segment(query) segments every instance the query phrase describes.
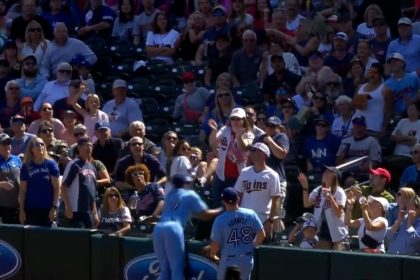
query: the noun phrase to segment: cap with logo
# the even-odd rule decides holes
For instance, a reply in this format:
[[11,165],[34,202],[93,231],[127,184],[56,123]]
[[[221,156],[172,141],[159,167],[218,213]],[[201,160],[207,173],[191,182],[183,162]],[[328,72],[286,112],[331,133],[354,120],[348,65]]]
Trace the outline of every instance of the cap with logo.
[[224,201],[228,203],[233,203],[237,202],[239,197],[235,189],[231,187],[227,187],[229,188],[225,188],[222,193],[221,196]]
[[402,54],[398,53],[392,53],[387,59],[387,63],[391,62],[390,61],[390,60],[395,59],[399,60],[405,63],[405,60]]
[[240,118],[244,118],[242,119],[246,118],[246,113],[244,109],[240,108],[234,108],[231,113],[230,116],[230,118],[235,117]]
[[227,15],[226,9],[221,5],[218,5],[214,7],[212,12],[213,16],[223,16]]
[[252,149],[252,148],[257,150],[263,153],[268,157],[270,156],[270,151],[267,145],[263,143],[259,142],[255,143],[249,146],[250,149]]
[[317,229],[317,227],[314,221],[312,220],[308,220],[304,222],[302,226],[302,230],[307,229],[305,228],[313,227],[311,228]]
[[346,33],[342,32],[338,32],[335,34],[333,39],[336,40],[342,40],[346,42],[348,41],[348,37]]
[[271,124],[276,126],[280,126],[284,124],[283,123],[280,118],[279,118],[276,116],[271,116],[273,117],[269,117],[266,121],[266,124]]
[[355,116],[357,117],[353,118],[352,123],[354,125],[365,126],[366,128],[366,120],[364,116]]

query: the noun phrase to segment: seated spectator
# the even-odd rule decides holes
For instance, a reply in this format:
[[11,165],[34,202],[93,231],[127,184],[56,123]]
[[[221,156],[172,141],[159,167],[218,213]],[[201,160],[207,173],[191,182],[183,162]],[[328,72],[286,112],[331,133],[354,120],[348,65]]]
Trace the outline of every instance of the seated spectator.
[[320,43],[318,48],[317,51],[319,51],[323,56],[326,55],[332,51],[332,45],[334,33],[334,30],[332,25],[328,25],[326,30],[322,35],[320,39]]
[[154,59],[161,60],[169,64],[173,64],[173,59],[179,47],[180,43],[180,36],[178,32],[170,28],[167,15],[163,12],[157,13],[153,22],[153,30],[148,32],[146,42],[146,48],[145,50],[149,58]]
[[133,221],[129,210],[126,206],[119,192],[115,187],[111,187],[106,190],[102,201],[102,205],[98,213],[99,223],[98,228],[101,232],[114,235],[119,236],[127,235],[131,230],[131,225]]
[[413,147],[411,152],[413,164],[407,167],[403,172],[400,178],[399,187],[409,186],[413,187],[417,191],[420,186],[420,175],[419,177],[420,169],[420,144],[416,143]]
[[385,99],[383,92],[383,82],[382,78],[384,69],[379,63],[374,63],[368,73],[368,82],[360,86],[353,98],[353,105],[356,107],[355,116],[365,116],[367,127],[371,135],[376,136],[379,134],[383,135],[386,133],[382,129],[386,114]]
[[154,7],[154,0],[143,0],[142,2],[144,10],[134,19],[133,30],[133,44],[136,45],[143,44],[146,40],[147,33],[153,30],[152,26],[154,20],[156,16],[160,11]]
[[314,132],[315,132],[311,126],[313,125],[313,121],[318,118],[322,117],[332,123],[334,119],[334,116],[332,112],[331,108],[328,103],[327,95],[317,90],[317,91],[313,93],[311,106],[310,107],[310,113],[307,122],[310,125],[307,125],[307,129],[309,130],[309,133]]
[[370,40],[370,44],[372,49],[372,53],[374,56],[381,64],[385,64],[388,47],[391,41],[391,37],[389,34],[389,28],[385,18],[377,18],[372,21],[374,29],[375,35],[375,37]]
[[44,121],[46,121],[51,122],[54,127],[54,136],[59,139],[61,138],[61,132],[63,131],[64,127],[64,126],[60,120],[56,118],[53,118],[53,109],[50,103],[43,103],[40,112],[40,116],[41,118],[31,123],[28,128],[28,132],[32,134],[37,134],[39,129],[40,123]]
[[365,40],[369,38],[355,30],[353,26],[354,24],[351,12],[347,12],[341,13],[339,14],[338,19],[338,31],[340,32],[344,32],[348,37],[348,50],[351,54],[355,54],[357,49],[357,43],[361,40]]
[[415,197],[411,199],[407,206],[407,211],[401,211],[398,213],[398,217],[394,224],[388,230],[386,236],[389,245],[387,253],[391,254],[406,255],[418,255],[420,252],[420,242],[419,238],[420,234],[420,221],[419,217],[420,213],[420,198],[417,194]]
[[10,121],[11,117],[15,115],[19,112],[20,108],[20,89],[18,84],[15,80],[11,80],[6,83],[5,89],[6,95],[5,100],[0,100],[0,124],[4,129],[10,125]]
[[257,80],[257,74],[259,66],[262,60],[262,51],[257,45],[257,36],[255,32],[251,30],[246,30],[243,34],[242,39],[242,43],[243,47],[233,53],[231,63],[228,71],[232,74],[239,84],[244,85],[249,84]]
[[266,112],[259,111],[257,115],[257,119],[256,123],[257,127],[261,129],[261,130],[265,130],[265,122],[267,121],[268,117],[266,113]]
[[37,62],[42,62],[43,59],[49,44],[50,44],[49,40],[45,39],[44,33],[41,25],[36,21],[31,21],[28,25],[25,32],[25,40],[19,54],[19,57],[23,58],[31,55],[35,56]]
[[210,86],[216,83],[217,79],[222,73],[226,73],[229,69],[229,65],[231,61],[231,55],[230,40],[227,35],[222,34],[215,37],[215,47],[217,51],[218,56],[212,56],[208,57],[208,66],[206,69],[204,81],[205,85],[209,87]]
[[324,87],[320,86],[321,90],[324,89],[323,91],[324,91],[327,97],[327,101],[329,105],[333,105],[336,98],[340,95],[345,93],[343,87],[343,81],[341,77],[337,74],[333,73],[328,77],[328,75],[325,80],[325,85]]
[[10,39],[17,40],[21,42],[25,42],[25,31],[28,24],[33,20],[39,23],[44,31],[45,36],[48,40],[52,38],[51,26],[49,22],[42,17],[37,14],[37,5],[36,0],[23,0],[21,7],[22,15],[15,18],[12,23],[10,27]]
[[250,105],[249,105],[244,108],[246,113],[246,119],[248,123],[248,124],[252,131],[255,137],[262,136],[260,135],[264,134],[264,131],[256,126],[257,118],[256,112],[254,108]]
[[[291,95],[287,89],[280,87],[279,87],[275,95],[275,104],[270,105],[266,110],[267,114],[270,116],[279,116],[285,124],[288,122],[291,117],[295,114],[297,109],[292,107],[295,107],[294,101],[290,98],[292,96]],[[291,104],[291,107],[287,106]]]
[[195,147],[191,147],[190,154],[189,158],[190,160],[194,171],[193,172],[197,178],[203,177],[207,173],[208,165],[206,161],[204,159],[202,150],[198,147],[193,146]]
[[13,134],[13,136],[11,140],[11,154],[23,157],[23,156],[26,151],[28,144],[35,136],[36,135],[25,132],[26,130],[25,119],[23,116],[16,114],[11,118],[10,123],[10,127],[11,131]]
[[347,46],[348,38],[346,34],[342,32],[339,32],[334,35],[333,44],[333,50],[330,54],[326,56],[324,61],[326,66],[331,67],[334,72],[343,78],[345,78],[348,72],[349,67],[352,56],[347,50]]
[[[144,147],[145,152],[153,155],[157,155],[157,149],[156,144],[147,138],[146,137],[146,128],[144,123],[140,121],[135,121],[130,124],[129,128],[129,132],[130,138],[136,136],[140,137],[143,139]],[[126,155],[130,154],[130,148],[129,141],[126,141],[123,145],[123,149],[121,153],[120,158]]]
[[112,137],[111,134],[111,130],[108,123],[102,121],[98,121],[95,125],[95,135],[97,140],[94,144],[92,154],[94,158],[103,162],[107,169],[109,173],[113,172],[118,159],[122,150],[123,142],[120,138]]
[[383,14],[382,10],[378,5],[374,4],[368,6],[364,12],[364,18],[365,22],[361,23],[357,26],[357,32],[365,36],[369,39],[371,39],[375,37],[375,31],[373,25],[373,23],[374,19],[379,18],[383,18]]
[[408,18],[404,17],[398,20],[398,31],[399,37],[390,42],[387,52],[387,58],[389,59],[393,53],[400,53],[404,57],[405,61],[405,70],[408,72],[412,72],[416,71],[419,72],[420,58],[420,35],[413,34],[413,28],[412,21]]
[[317,80],[315,75],[310,74],[305,76],[301,79],[299,83],[296,87],[296,93],[292,98],[294,101],[298,110],[301,110],[304,106],[309,107],[310,107],[312,99],[312,95],[316,92],[317,88]]
[[352,208],[355,202],[355,198],[348,195],[346,207],[346,217],[345,217],[347,226],[354,229],[358,229],[359,245],[359,249],[364,252],[373,253],[385,253],[385,248],[384,241],[388,223],[387,219],[384,217],[388,210],[389,204],[385,198],[381,197],[368,196],[368,198],[364,197],[361,205],[362,217],[357,219],[353,219],[352,214]]
[[370,43],[368,40],[360,40],[357,45],[356,57],[363,63],[364,74],[367,74],[370,69],[371,65],[379,62],[372,55],[372,51]]
[[41,75],[47,78],[54,76],[54,72],[59,64],[63,62],[70,62],[74,56],[78,55],[82,55],[90,65],[94,65],[97,60],[95,53],[83,42],[79,40],[74,38],[70,38],[68,34],[68,29],[64,23],[57,23],[54,30],[54,39],[50,43],[44,56],[44,59],[40,62],[41,66]]
[[376,169],[370,169],[369,172],[371,175],[369,182],[369,185],[365,185],[359,186],[360,185],[353,186],[350,190],[349,195],[354,196],[356,201],[352,204],[356,207],[354,207],[352,213],[352,217],[357,219],[362,217],[362,212],[360,206],[359,200],[361,196],[367,197],[371,195],[375,197],[383,197],[390,203],[394,202],[395,198],[387,189],[389,189],[391,181],[391,175],[389,171],[384,168],[378,168]]
[[195,75],[191,72],[184,72],[181,77],[184,87],[184,93],[178,96],[175,102],[175,106],[173,114],[173,118],[178,121],[189,123],[196,123],[199,119],[203,111],[206,104],[206,100],[210,97],[210,93],[205,87],[196,87],[196,79]]
[[95,83],[93,79],[93,77],[91,73],[92,69],[92,65],[82,56],[81,55],[77,55],[69,62],[72,66],[72,78],[81,80],[83,85],[85,85],[85,92],[82,96],[83,101],[84,100],[86,99],[88,94],[92,94],[95,93]]
[[37,99],[45,85],[48,81],[43,76],[39,74],[38,69],[38,61],[34,55],[28,55],[23,59],[22,64],[22,73],[20,78],[16,80],[20,88],[20,95],[21,101],[25,97],[30,97],[33,99]]
[[[63,113],[67,111],[75,111],[73,106],[72,106],[74,101],[80,103],[77,105],[85,107],[85,105],[83,100],[76,97],[81,93],[84,93],[85,89],[85,88],[84,84],[83,86],[80,80],[76,79],[77,80],[71,80],[68,85],[68,96],[59,99],[54,102],[53,107],[54,117],[57,118],[62,119],[63,117]],[[76,113],[77,118],[81,120],[83,116],[81,115],[77,115]]]
[[398,218],[399,213],[402,211],[406,211],[408,207],[408,204],[415,196],[416,195],[413,189],[408,187],[404,187],[400,188],[396,196],[396,202],[390,203],[389,211],[388,212],[386,216],[389,225],[393,225]]
[[116,16],[114,12],[107,6],[102,4],[102,1],[98,0],[90,0],[90,8],[82,15],[80,23],[80,27],[77,31],[78,36],[83,40],[96,37],[100,37],[106,40],[110,39],[112,33],[114,20]]
[[180,50],[179,57],[186,61],[192,61],[195,59],[195,55],[202,41],[204,33],[205,33],[206,25],[204,17],[199,13],[201,12],[196,11],[189,16],[187,25],[181,37]]
[[74,144],[76,143],[76,139],[74,135],[74,127],[76,126],[77,122],[77,115],[73,110],[63,111],[62,116],[63,124],[65,128],[62,131],[60,140],[62,140],[66,142],[69,147]]
[[68,12],[64,4],[65,4],[63,0],[49,0],[49,9],[44,11],[42,15],[42,17],[46,19],[50,24],[51,26],[51,30],[54,29],[55,25],[60,22],[61,22],[65,23],[71,30],[77,20],[72,19],[72,15],[69,10]]
[[336,154],[340,145],[340,139],[331,133],[330,128],[330,121],[322,117],[314,120],[313,123],[315,126],[315,135],[305,139],[303,156],[304,155],[306,162],[306,170],[309,171],[315,170],[313,171],[323,172],[326,166],[334,166]]
[[50,81],[46,83],[40,94],[36,100],[34,106],[34,110],[39,112],[41,108],[42,104],[47,103],[54,104],[58,100],[63,98],[67,98],[69,95],[69,87],[72,69],[71,65],[65,62],[58,64],[56,71],[56,80]]
[[114,136],[123,138],[128,136],[128,128],[130,123],[137,120],[143,121],[142,113],[137,103],[131,98],[127,98],[127,82],[123,80],[118,79],[113,82],[113,87],[112,91],[114,98],[105,103],[103,110],[108,115],[109,121],[109,125],[111,129],[113,137]]
[[19,199],[20,206],[19,217],[20,223],[23,224],[50,227],[52,222],[56,220],[59,200],[60,187],[59,168],[56,162],[48,157],[46,145],[41,138],[35,137],[29,143],[28,148],[25,154],[25,159],[22,168],[20,180]]
[[315,248],[316,244],[318,241],[317,231],[317,227],[315,223],[312,221],[307,221],[303,223],[302,228],[302,232],[303,238],[298,248],[311,249]]
[[73,135],[76,140],[76,143],[75,143],[69,147],[69,156],[72,160],[73,159],[77,156],[78,151],[77,148],[77,141],[81,138],[88,137],[86,128],[87,127],[82,124],[77,124],[73,129]]
[[232,24],[233,24],[243,21],[249,26],[253,26],[253,20],[254,22],[253,16],[246,12],[246,6],[244,2],[245,1],[237,0],[233,0],[232,3],[232,10],[229,21],[231,25]]
[[120,159],[117,163],[115,170],[115,179],[117,188],[122,190],[127,189],[131,189],[131,186],[125,183],[125,172],[129,166],[141,163],[146,165],[150,172],[150,182],[155,182],[159,184],[166,182],[166,177],[165,170],[161,168],[160,163],[157,158],[149,154],[144,152],[143,141],[140,137],[136,136],[130,139],[130,154]]
[[22,65],[19,57],[18,48],[16,42],[11,40],[9,40],[5,43],[4,47],[5,47],[3,54],[4,58],[9,64],[10,70],[10,75],[14,78],[18,78],[19,76],[20,78]]
[[161,145],[160,152],[158,156],[161,166],[162,169],[166,170],[167,160],[170,156],[178,140],[178,137],[176,132],[172,131],[167,131],[162,137],[161,141]]
[[[190,145],[187,141],[183,140],[179,140],[174,147],[170,156],[168,159],[167,164],[166,173],[169,179],[176,174],[180,174],[192,177],[194,177],[194,172],[190,158],[190,153],[191,149]],[[170,191],[170,189],[166,189],[166,193]]]
[[343,83],[344,92],[347,96],[352,97],[357,93],[355,89],[359,89],[360,86],[365,83],[365,70],[363,62],[358,58],[356,57],[351,60],[348,73],[342,83]]
[[112,38],[115,38],[122,41],[132,42],[133,38],[133,33],[135,16],[134,11],[134,5],[132,0],[123,0],[118,2],[119,9],[119,13],[113,24],[112,34]]
[[22,98],[20,104],[20,110],[19,114],[23,116],[25,119],[25,124],[28,126],[34,121],[38,119],[39,117],[39,113],[34,111],[33,109],[33,105],[34,103],[32,98],[27,96],[27,97]]
[[335,101],[335,108],[337,114],[332,124],[331,129],[331,133],[335,135],[341,139],[348,137],[351,133],[353,113],[352,103],[352,99],[345,95],[340,95]]
[[319,243],[318,241],[316,248],[326,249],[343,250],[344,248],[342,242],[347,236],[348,232],[344,219],[344,209],[346,202],[346,194],[339,184],[341,176],[340,172],[335,167],[326,168],[322,176],[322,186],[317,187],[309,193],[309,189],[308,180],[302,172],[298,178],[303,190],[303,207],[308,208],[314,206],[314,221],[318,230]]
[[82,94],[85,86],[81,85],[79,90],[71,102],[74,110],[80,114],[83,118],[84,122],[87,128],[88,137],[95,140],[96,139],[95,132],[95,124],[100,121],[104,122],[109,123],[109,119],[106,113],[99,109],[101,105],[100,102],[99,96],[95,94],[89,94],[86,99],[85,108],[78,103]]

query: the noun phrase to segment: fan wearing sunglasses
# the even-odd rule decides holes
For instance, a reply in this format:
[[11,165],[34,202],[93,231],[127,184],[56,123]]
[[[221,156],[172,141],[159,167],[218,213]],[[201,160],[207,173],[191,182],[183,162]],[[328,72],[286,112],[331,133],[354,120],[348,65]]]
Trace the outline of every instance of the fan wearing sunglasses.
[[47,121],[53,124],[54,136],[55,138],[59,138],[61,137],[61,133],[65,128],[63,123],[58,119],[53,117],[53,108],[51,104],[49,103],[44,103],[41,108],[40,113],[41,118],[31,123],[28,128],[28,132],[35,135],[38,133],[39,127],[42,121]]
[[125,204],[119,192],[115,187],[111,187],[106,190],[103,197],[102,206],[98,212],[99,220],[99,224],[98,228],[105,233],[120,236],[128,234],[131,230],[132,217],[128,208]]

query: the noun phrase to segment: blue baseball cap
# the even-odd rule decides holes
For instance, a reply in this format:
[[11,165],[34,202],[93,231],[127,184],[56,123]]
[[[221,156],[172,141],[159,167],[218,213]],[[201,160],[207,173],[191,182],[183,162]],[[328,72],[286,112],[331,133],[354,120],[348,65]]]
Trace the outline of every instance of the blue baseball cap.
[[184,187],[185,184],[190,183],[194,180],[190,177],[191,176],[180,174],[174,174],[176,175],[172,176],[171,182],[174,188],[180,188]]
[[355,116],[357,117],[353,118],[352,123],[354,125],[365,126],[366,128],[366,120],[364,116]]
[[238,201],[239,197],[235,189],[231,187],[227,187],[229,188],[224,189],[221,195],[221,196],[223,200],[224,201],[228,203],[234,203]]
[[96,122],[95,126],[95,130],[110,129],[109,124],[107,122],[103,121],[100,121]]

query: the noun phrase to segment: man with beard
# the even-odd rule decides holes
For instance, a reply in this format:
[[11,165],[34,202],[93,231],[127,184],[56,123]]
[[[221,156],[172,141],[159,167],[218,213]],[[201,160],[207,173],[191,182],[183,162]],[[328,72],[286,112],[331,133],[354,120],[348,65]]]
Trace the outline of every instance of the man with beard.
[[40,93],[44,86],[47,82],[46,78],[38,73],[38,66],[36,57],[33,55],[28,55],[23,59],[22,64],[22,74],[21,78],[16,80],[20,88],[20,97],[21,99],[25,97],[31,97],[34,101],[38,97]]

